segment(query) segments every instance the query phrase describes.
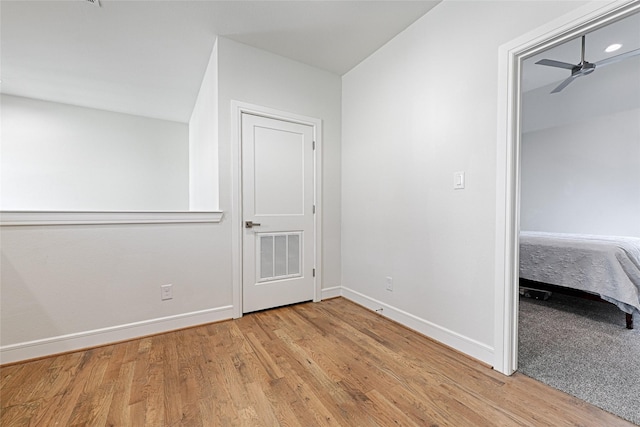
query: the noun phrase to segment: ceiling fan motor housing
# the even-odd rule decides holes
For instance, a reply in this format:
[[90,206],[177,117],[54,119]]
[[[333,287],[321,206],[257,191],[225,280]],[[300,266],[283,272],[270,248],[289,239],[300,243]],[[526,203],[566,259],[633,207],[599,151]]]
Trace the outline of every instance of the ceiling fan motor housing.
[[595,71],[596,65],[596,64],[588,62],[584,61],[586,62],[580,64],[576,66],[572,69],[572,76],[581,75],[587,75]]

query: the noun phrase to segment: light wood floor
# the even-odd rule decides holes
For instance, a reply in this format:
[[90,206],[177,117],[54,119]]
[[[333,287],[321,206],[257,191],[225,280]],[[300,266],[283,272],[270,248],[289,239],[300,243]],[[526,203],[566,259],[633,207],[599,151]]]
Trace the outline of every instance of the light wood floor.
[[506,377],[479,363],[339,297],[319,303],[309,303],[246,315],[242,318],[65,355],[3,367],[0,371],[1,408],[0,425],[5,426],[320,426],[500,426],[527,425],[632,426],[625,421],[519,374]]

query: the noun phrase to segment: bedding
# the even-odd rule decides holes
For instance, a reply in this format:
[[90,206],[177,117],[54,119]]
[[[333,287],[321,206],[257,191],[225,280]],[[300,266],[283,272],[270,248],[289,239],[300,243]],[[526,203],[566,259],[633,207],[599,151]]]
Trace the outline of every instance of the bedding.
[[576,289],[598,295],[604,300],[614,304],[626,313],[640,316],[640,238],[628,237],[607,236],[521,231],[520,236],[520,278]]

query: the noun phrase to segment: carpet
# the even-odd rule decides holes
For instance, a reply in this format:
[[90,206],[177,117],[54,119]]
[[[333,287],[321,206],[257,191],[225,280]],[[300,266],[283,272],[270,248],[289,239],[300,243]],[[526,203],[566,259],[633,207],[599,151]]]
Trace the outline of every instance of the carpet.
[[519,313],[519,372],[617,415],[640,426],[640,318],[634,316],[635,330],[625,329],[625,316],[615,305],[553,293],[549,300],[545,301],[521,297]]

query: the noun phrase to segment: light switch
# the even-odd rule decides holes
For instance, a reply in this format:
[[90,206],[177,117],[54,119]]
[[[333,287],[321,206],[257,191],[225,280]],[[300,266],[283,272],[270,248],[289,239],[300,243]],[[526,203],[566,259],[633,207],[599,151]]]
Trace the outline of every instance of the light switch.
[[454,189],[464,189],[465,187],[465,173],[464,171],[460,171],[458,172],[454,172]]

